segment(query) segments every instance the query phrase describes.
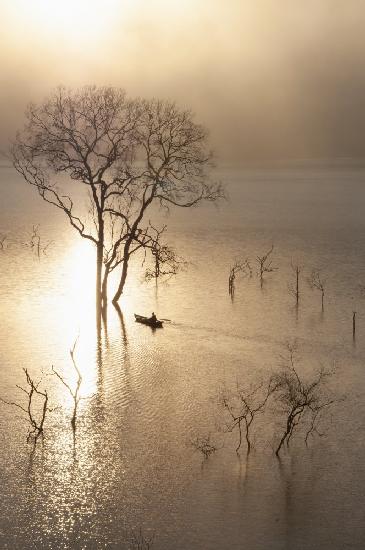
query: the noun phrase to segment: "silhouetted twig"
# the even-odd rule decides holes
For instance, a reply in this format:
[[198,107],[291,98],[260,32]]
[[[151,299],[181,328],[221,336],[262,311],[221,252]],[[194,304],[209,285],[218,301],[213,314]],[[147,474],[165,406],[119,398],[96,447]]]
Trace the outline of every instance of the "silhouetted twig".
[[76,340],[70,352],[72,363],[77,375],[76,384],[74,388],[69,384],[59,372],[55,370],[54,366],[52,364],[52,371],[67,389],[73,399],[74,404],[73,408],[73,412],[71,420],[72,427],[75,431],[76,423],[77,409],[79,402],[81,398],[79,394],[80,388],[82,382],[82,378],[81,373],[79,369],[75,360],[74,353],[77,342]]
[[256,415],[264,412],[267,403],[270,397],[277,389],[277,384],[272,376],[265,386],[264,382],[246,389],[237,383],[237,387],[235,391],[231,392],[224,390],[220,391],[219,403],[225,412],[228,413],[228,419],[226,423],[226,430],[229,432],[238,431],[239,437],[236,452],[238,452],[242,443],[242,427],[244,427],[245,436],[247,447],[247,454],[250,453],[252,445],[250,435],[251,431]]
[[207,459],[208,459],[211,454],[215,453],[218,449],[218,447],[211,441],[211,437],[209,433],[208,435],[204,436],[198,436],[193,440],[191,442],[191,446],[197,451],[201,452],[206,460]]

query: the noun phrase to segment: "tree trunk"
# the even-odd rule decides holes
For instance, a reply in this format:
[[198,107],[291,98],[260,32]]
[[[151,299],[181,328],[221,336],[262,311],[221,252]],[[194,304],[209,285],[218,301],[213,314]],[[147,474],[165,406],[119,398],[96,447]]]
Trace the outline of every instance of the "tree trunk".
[[276,456],[279,456],[279,451],[280,453],[281,448],[287,439],[287,438],[290,433],[292,426],[293,420],[293,416],[290,412],[287,422],[286,430],[282,437],[278,446],[275,452]]
[[96,309],[98,314],[101,311],[102,301],[101,283],[102,279],[103,251],[103,243],[98,242],[97,249],[97,253],[96,276]]
[[125,245],[124,250],[122,268],[122,272],[121,277],[118,288],[113,298],[112,303],[115,304],[118,302],[123,292],[127,276],[128,271],[129,255],[129,250],[131,245],[131,241],[127,241]]
[[118,302],[123,292],[125,283],[126,281],[128,269],[128,256],[123,262],[122,272],[121,277],[117,291],[112,301],[114,305]]
[[98,233],[97,254],[96,277],[96,307],[97,319],[99,319],[101,314],[102,306],[102,273],[103,263],[104,241],[104,222],[101,208],[98,213]]
[[108,278],[110,273],[109,267],[110,266],[106,265],[104,271],[104,273],[101,288],[101,294],[102,306],[104,309],[107,305],[108,282]]
[[130,235],[128,239],[125,243],[123,255],[123,264],[121,277],[117,291],[114,296],[112,302],[115,305],[119,300],[123,292],[127,276],[128,268],[128,264],[130,257],[130,248],[137,232],[139,224],[143,218],[145,211],[151,203],[154,197],[156,184],[154,184],[154,189],[149,198],[143,201],[139,214],[134,222],[130,231]]

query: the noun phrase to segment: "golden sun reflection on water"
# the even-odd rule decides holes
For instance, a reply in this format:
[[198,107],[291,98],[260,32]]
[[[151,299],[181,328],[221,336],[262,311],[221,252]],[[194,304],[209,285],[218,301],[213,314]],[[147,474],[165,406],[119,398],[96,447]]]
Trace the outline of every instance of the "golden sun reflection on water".
[[[65,360],[62,365],[62,374],[75,384],[77,375],[68,352],[75,345],[74,358],[82,377],[82,382],[80,390],[82,397],[89,397],[96,392],[97,380],[97,367],[95,359],[98,345],[96,327],[95,296],[95,248],[83,240],[76,240],[72,247],[62,259],[60,269],[63,280],[62,285],[65,289],[65,294],[61,294],[58,298],[56,307],[59,317],[59,337],[64,341],[59,344],[65,351]],[[72,407],[72,399],[68,395],[67,399]],[[65,388],[60,387],[60,391],[64,392]]]
[[[83,240],[75,240],[72,247],[59,261],[58,271],[61,278],[60,285],[65,290],[57,296],[53,294],[48,309],[51,323],[56,322],[56,329],[58,333],[58,349],[64,349],[64,358],[58,368],[63,376],[75,383],[76,375],[69,353],[75,342],[75,360],[82,376],[81,397],[89,397],[98,391],[99,373],[100,364],[104,348],[109,346],[109,333],[113,333],[117,323],[119,332],[124,323],[125,319],[134,320],[133,313],[136,309],[137,284],[138,280],[131,275],[126,293],[122,299],[122,311],[116,312],[110,303],[106,321],[103,325],[99,334],[96,323],[95,295],[95,248]],[[118,272],[110,282],[110,299],[117,282]],[[63,398],[72,405],[72,400],[67,396]],[[64,395],[65,387],[60,389]],[[57,319],[53,319],[56,313]]]

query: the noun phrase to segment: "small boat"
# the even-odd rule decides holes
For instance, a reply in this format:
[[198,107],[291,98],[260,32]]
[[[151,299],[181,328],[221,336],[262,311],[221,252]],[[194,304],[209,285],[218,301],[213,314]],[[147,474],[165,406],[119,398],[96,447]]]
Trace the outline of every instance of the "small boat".
[[135,318],[135,321],[149,326],[153,328],[162,328],[163,326],[163,322],[159,320],[156,319],[155,321],[149,317],[142,316],[137,314],[134,314]]

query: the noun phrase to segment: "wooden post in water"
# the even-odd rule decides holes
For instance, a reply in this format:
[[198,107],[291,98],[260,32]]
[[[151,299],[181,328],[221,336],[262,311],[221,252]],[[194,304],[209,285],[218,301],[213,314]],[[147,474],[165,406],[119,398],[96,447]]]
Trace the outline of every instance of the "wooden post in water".
[[356,338],[356,311],[353,311],[352,324],[353,340],[357,339]]

